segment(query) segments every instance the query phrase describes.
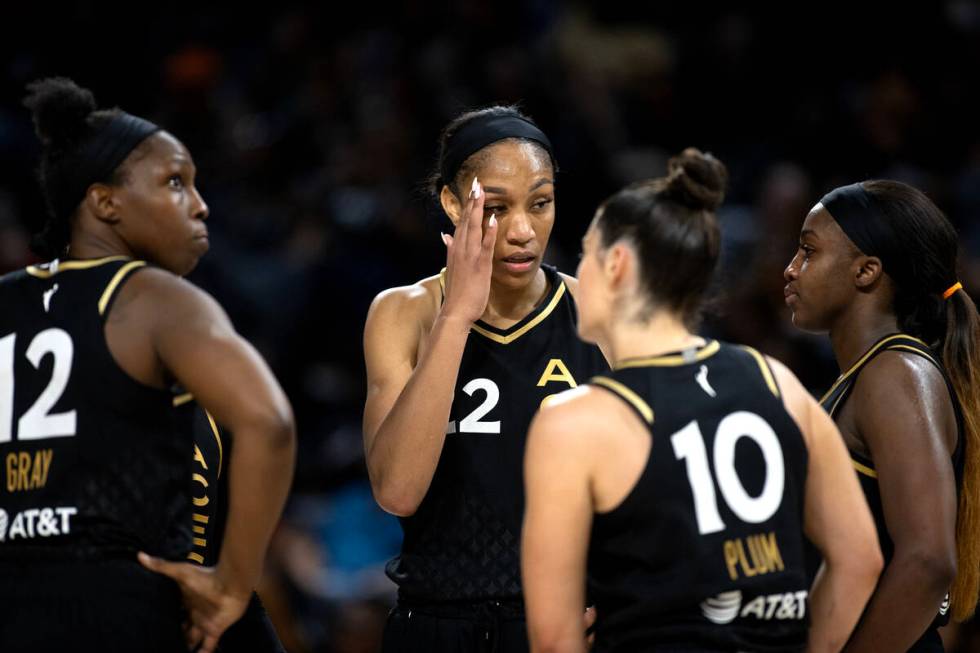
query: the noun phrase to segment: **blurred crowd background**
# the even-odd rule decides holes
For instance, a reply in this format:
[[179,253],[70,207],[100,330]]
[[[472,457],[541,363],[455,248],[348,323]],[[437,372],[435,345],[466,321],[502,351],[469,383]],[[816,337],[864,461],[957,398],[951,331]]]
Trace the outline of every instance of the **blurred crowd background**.
[[[94,91],[99,102],[151,118],[181,138],[196,158],[199,187],[211,207],[212,249],[191,278],[218,298],[238,328],[266,357],[294,402],[300,441],[295,487],[271,551],[261,593],[288,649],[297,653],[374,652],[395,590],[382,568],[400,546],[400,525],[373,504],[364,466],[360,422],[365,386],[360,336],[367,309],[376,292],[436,273],[445,262],[439,232],[446,220],[423,187],[435,159],[438,131],[459,111],[494,103],[519,103],[551,137],[559,160],[557,224],[546,259],[573,273],[583,233],[599,201],[629,181],[664,174],[667,157],[690,145],[712,152],[728,165],[732,182],[720,216],[726,246],[714,298],[703,327],[708,334],[752,345],[786,362],[817,395],[838,375],[826,337],[795,332],[784,305],[782,270],[792,256],[802,219],[823,193],[837,185],[874,177],[898,178],[925,190],[961,232],[963,283],[980,299],[980,73],[980,3],[962,0],[899,4],[756,3],[746,9],[708,3],[565,3],[552,0],[431,2],[406,0],[392,3],[309,3],[145,5],[82,2],[6,8],[0,38],[0,273],[35,262],[28,243],[44,214],[35,179],[38,149],[27,111],[20,106],[25,84],[38,76],[66,75]],[[949,650],[980,651],[980,635],[967,626]]]

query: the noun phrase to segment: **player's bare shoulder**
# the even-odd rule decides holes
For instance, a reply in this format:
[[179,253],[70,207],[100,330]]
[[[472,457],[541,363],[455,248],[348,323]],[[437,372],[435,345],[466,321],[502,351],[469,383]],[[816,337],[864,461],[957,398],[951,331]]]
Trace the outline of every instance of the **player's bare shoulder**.
[[410,285],[389,288],[379,293],[373,300],[368,313],[368,328],[372,328],[372,323],[383,322],[399,322],[403,324],[407,321],[416,322],[426,325],[430,328],[440,307],[442,292],[440,282],[440,275],[433,275]]
[[425,340],[432,328],[442,302],[441,275],[433,275],[410,285],[395,287],[382,291],[373,300],[366,319],[364,334],[365,347],[370,347],[374,343],[385,343],[385,347],[401,344],[412,349],[412,358],[416,358],[424,345]]
[[210,318],[217,316],[224,317],[224,312],[207,292],[181,277],[161,268],[149,265],[136,270],[118,292],[114,299],[107,321],[111,324],[136,321],[144,322],[145,326],[161,320],[167,322],[184,319],[188,315],[199,315]]
[[577,278],[559,271],[558,273],[560,278],[564,283],[569,292],[574,299],[577,295],[578,286],[578,282]]
[[611,424],[635,426],[636,417],[623,402],[604,389],[591,384],[585,384],[547,397],[542,404],[535,418],[535,422],[542,431],[554,433],[566,443],[571,439],[581,439],[594,445],[599,440],[615,436],[616,430]]

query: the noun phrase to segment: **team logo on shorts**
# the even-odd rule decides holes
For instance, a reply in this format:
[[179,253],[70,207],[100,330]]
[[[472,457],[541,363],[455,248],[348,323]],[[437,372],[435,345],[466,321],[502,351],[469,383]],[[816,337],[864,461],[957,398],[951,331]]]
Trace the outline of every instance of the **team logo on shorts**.
[[705,600],[700,604],[704,616],[710,621],[717,624],[726,624],[732,622],[738,615],[742,600],[742,593],[738,590],[724,592]]

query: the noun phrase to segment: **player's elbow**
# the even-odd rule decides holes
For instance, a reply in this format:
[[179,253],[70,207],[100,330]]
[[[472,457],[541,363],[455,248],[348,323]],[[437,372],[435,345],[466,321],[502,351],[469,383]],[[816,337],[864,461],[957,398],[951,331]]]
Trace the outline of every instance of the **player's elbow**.
[[376,474],[368,474],[371,478],[372,492],[376,502],[386,512],[398,517],[410,517],[416,512],[421,502],[421,497],[417,497],[403,487],[385,481],[384,477],[378,478]]
[[938,547],[925,547],[920,545],[907,548],[896,546],[895,555],[891,564],[901,563],[907,568],[916,572],[920,577],[919,581],[920,587],[938,595],[946,592],[954,581],[957,571],[957,563],[954,550],[946,551]]
[[375,499],[379,506],[386,512],[395,516],[404,518],[412,516],[418,508],[418,503],[410,499],[395,493],[390,493],[380,492],[376,490],[374,494]]
[[884,567],[884,559],[880,548],[878,539],[874,531],[870,530],[867,537],[856,540],[845,547],[837,547],[825,553],[826,561],[830,570],[837,573],[841,578],[845,578],[857,588],[863,588],[869,596],[877,584]]
[[532,626],[529,630],[529,640],[531,653],[580,653],[586,650],[584,636],[580,631],[573,634],[568,633],[567,629],[559,628],[536,627]]
[[864,551],[858,556],[858,563],[861,567],[859,574],[871,588],[876,586],[884,567],[884,558],[877,540],[875,537],[873,544],[866,547]]
[[282,453],[289,456],[296,448],[296,427],[292,411],[289,405],[285,405],[270,407],[266,410],[256,412],[250,421],[254,431],[261,434],[261,441],[265,449],[272,453]]
[[383,510],[397,517],[409,517],[415,513],[424,498],[427,487],[421,489],[414,474],[393,463],[390,457],[386,457],[386,453],[378,438],[373,437],[366,448],[366,465],[374,499]]

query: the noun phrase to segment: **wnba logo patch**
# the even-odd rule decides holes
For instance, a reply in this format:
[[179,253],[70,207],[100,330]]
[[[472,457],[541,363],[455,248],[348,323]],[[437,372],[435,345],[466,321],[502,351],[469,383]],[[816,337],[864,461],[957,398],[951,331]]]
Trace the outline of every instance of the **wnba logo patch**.
[[738,590],[721,593],[714,597],[709,598],[703,601],[700,606],[705,617],[710,621],[716,624],[726,624],[732,622],[738,615],[742,601],[742,593]]

